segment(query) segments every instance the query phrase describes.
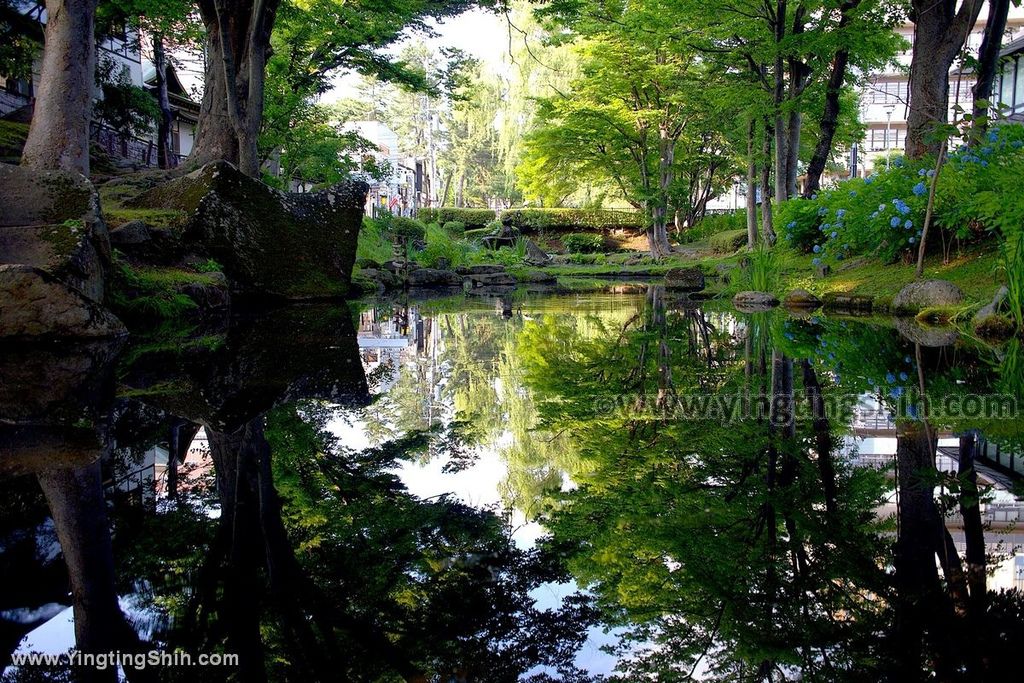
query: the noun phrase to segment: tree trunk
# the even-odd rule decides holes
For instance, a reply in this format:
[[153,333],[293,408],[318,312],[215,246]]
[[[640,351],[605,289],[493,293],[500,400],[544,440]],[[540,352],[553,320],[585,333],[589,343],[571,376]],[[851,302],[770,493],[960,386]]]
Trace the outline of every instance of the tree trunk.
[[95,68],[95,45],[94,28],[96,0],[46,0],[47,19],[41,75],[30,129],[23,151],[21,163],[32,168],[44,170],[60,169],[89,175],[89,128],[91,119]]
[[786,161],[786,197],[797,197],[798,191],[797,183],[799,174],[798,168],[802,123],[802,113],[795,108],[790,112],[787,128],[787,139],[786,146],[787,150]]
[[958,474],[960,484],[959,507],[963,519],[966,550],[967,578],[970,595],[970,612],[972,619],[980,620],[985,616],[987,600],[986,551],[984,536],[984,528],[980,511],[980,494],[975,466],[975,461],[978,442],[974,431],[960,436]]
[[773,133],[771,125],[766,121],[762,149],[761,185],[762,193],[761,207],[762,211],[762,235],[765,242],[770,246],[775,245],[776,235],[773,226],[773,219],[771,201],[772,192],[770,184],[771,178],[772,141]]
[[[51,513],[70,581],[76,648],[84,652],[100,653],[112,651],[123,645],[129,628],[120,609],[115,584],[114,562],[99,460],[83,467],[42,472],[37,477]],[[85,666],[83,672],[85,680],[116,680],[116,666],[104,672]]]
[[748,249],[754,249],[757,241],[757,208],[756,204],[757,178],[757,166],[754,152],[756,125],[752,118],[748,125],[747,156],[748,165],[747,170],[746,217],[748,244]]
[[820,121],[820,136],[809,164],[805,182],[803,196],[808,199],[819,190],[821,178],[831,153],[834,136],[837,129],[840,112],[840,98],[845,79],[849,56],[849,52],[841,48],[832,60],[832,68],[826,88],[824,109]]
[[936,134],[936,128],[947,122],[950,67],[973,28],[984,0],[965,0],[957,12],[955,2],[935,2],[931,0],[914,0],[911,18],[915,23],[910,82],[910,107],[906,147],[907,158],[918,159],[929,154],[937,154],[941,144],[941,136]]
[[[208,103],[205,91],[200,116],[200,131],[209,126],[211,135],[207,140],[201,135],[196,139],[197,165],[220,158],[236,162],[240,171],[254,178],[260,174],[260,161],[257,145],[263,114],[266,63],[270,53],[270,36],[280,0],[200,0],[199,5],[200,13],[207,32],[207,88],[211,98]],[[205,120],[211,117],[226,119],[216,123]]]
[[1010,0],[989,0],[989,10],[982,42],[979,49],[978,60],[977,79],[972,91],[973,99],[972,113],[974,130],[982,135],[987,128],[994,79],[998,70],[1001,45],[1007,22]]
[[167,67],[163,36],[159,34],[153,34],[153,45],[154,65],[156,73],[157,98],[160,111],[157,134],[157,152],[158,166],[164,170],[175,165],[172,160],[172,151],[170,141],[170,131],[173,115],[170,106],[167,83]]

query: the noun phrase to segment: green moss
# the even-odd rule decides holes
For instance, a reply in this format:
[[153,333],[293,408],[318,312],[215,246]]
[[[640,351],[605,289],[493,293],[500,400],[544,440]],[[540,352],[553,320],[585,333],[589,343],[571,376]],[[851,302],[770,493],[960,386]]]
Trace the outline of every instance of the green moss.
[[140,220],[150,227],[155,228],[167,228],[174,229],[182,226],[187,215],[184,211],[167,209],[114,208],[116,209],[104,209],[104,215],[109,227],[113,228],[134,220]]
[[27,138],[29,126],[26,124],[0,120],[0,154],[7,156],[20,156],[23,147]]
[[213,286],[219,282],[214,275],[175,268],[150,268],[133,266],[115,254],[113,277],[111,282],[110,303],[114,311],[130,318],[157,319],[177,318],[198,308],[197,303],[181,290],[190,285]]
[[143,388],[122,388],[117,392],[118,398],[142,398],[156,396],[180,394],[189,390],[189,386],[186,382],[179,380],[169,380]]
[[84,225],[82,221],[70,219],[61,224],[44,226],[38,235],[50,245],[54,253],[55,260],[62,261],[76,250],[82,244]]

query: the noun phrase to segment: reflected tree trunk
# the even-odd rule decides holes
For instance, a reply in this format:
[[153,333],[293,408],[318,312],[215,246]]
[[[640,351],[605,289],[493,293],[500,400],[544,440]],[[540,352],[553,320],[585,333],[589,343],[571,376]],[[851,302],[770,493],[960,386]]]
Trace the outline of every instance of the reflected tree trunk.
[[[125,644],[136,639],[119,606],[115,582],[115,570],[109,525],[103,491],[100,459],[84,467],[40,472],[37,476],[51,513],[69,577],[73,609],[76,647],[79,651],[102,653],[125,648]],[[88,681],[113,681],[117,679],[116,667],[101,672],[87,667],[80,672],[81,678]]]

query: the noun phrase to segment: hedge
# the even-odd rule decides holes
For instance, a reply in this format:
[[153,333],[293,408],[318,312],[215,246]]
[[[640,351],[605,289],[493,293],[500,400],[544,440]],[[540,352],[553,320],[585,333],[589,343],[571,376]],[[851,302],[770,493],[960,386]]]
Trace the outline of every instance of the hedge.
[[422,208],[417,211],[417,218],[425,223],[435,223],[442,225],[451,222],[462,223],[467,230],[483,228],[489,223],[495,220],[496,212],[490,209],[481,209],[446,207],[439,208]]
[[571,253],[595,253],[603,251],[604,247],[604,240],[601,235],[592,233],[571,233],[562,237],[562,242],[567,251]]
[[714,252],[721,253],[734,253],[747,243],[747,230],[745,229],[725,230],[712,235],[709,241]]
[[500,220],[505,225],[516,227],[524,232],[550,231],[605,230],[618,228],[631,229],[641,229],[645,224],[643,215],[639,212],[608,210],[589,210],[566,208],[524,208],[506,210],[501,213]]

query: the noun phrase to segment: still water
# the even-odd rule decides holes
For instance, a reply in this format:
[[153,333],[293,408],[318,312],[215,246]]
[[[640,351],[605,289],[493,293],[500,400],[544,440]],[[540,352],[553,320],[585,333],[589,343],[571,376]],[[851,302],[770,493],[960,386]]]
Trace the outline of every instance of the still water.
[[1011,680],[1024,644],[1024,534],[1019,531],[1024,357],[1017,340],[996,349],[954,333],[885,320],[774,312],[749,314],[674,296],[656,285],[626,285],[586,294],[391,300],[237,313],[231,321],[152,330],[122,345],[5,347],[0,358],[0,635],[5,681],[342,681]]

